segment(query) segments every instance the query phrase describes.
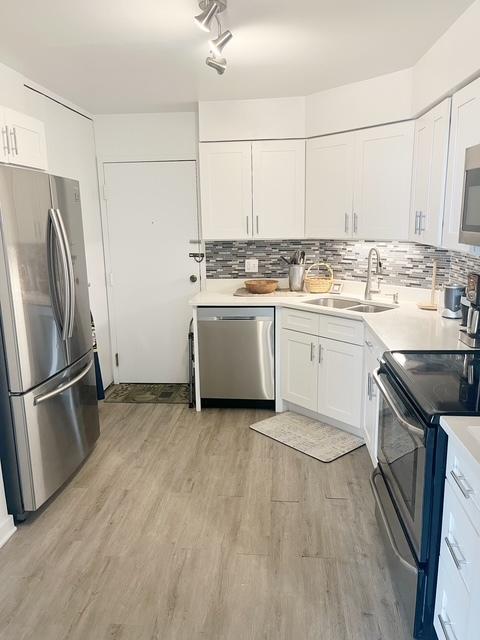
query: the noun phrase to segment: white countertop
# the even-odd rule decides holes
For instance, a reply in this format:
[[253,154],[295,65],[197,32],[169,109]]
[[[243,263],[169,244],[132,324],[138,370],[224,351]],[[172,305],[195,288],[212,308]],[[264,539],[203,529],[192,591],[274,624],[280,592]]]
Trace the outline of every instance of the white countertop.
[[463,448],[465,452],[476,464],[480,465],[480,417],[453,416],[445,416],[440,419],[440,424],[449,437],[454,438],[459,445]]
[[[241,297],[232,295],[236,289],[243,285],[243,280],[227,280],[222,283],[217,281],[208,289],[197,294],[189,303],[193,306],[269,306],[295,308],[315,313],[330,314],[364,322],[382,344],[389,350],[468,350],[468,347],[458,340],[459,321],[442,318],[439,312],[420,310],[417,305],[418,300],[429,300],[428,290],[411,289],[399,287],[384,287],[385,292],[390,290],[399,292],[400,304],[393,309],[379,313],[365,313],[324,307],[308,304],[309,300],[333,294],[307,294],[303,297],[275,296]],[[363,301],[363,283],[345,282],[343,291],[340,297],[350,297]],[[372,302],[392,304],[391,298],[374,295]]]

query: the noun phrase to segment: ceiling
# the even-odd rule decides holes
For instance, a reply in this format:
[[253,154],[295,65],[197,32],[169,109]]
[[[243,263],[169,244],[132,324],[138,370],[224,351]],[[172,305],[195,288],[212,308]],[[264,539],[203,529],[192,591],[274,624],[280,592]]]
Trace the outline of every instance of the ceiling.
[[208,37],[192,21],[199,8],[195,0],[84,0],[77,2],[66,0],[0,0],[0,22],[3,28],[0,43],[0,60],[43,86],[94,113],[150,112],[189,109],[197,100],[274,97],[302,95],[372,77],[411,66],[474,0],[231,0],[222,20],[235,36],[224,51],[229,67],[223,77],[205,65]]

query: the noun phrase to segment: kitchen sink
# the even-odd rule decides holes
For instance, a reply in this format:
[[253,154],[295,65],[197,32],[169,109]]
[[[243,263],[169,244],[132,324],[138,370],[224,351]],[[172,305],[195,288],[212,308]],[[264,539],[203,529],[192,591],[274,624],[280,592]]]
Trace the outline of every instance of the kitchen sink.
[[307,304],[312,304],[325,307],[340,309],[344,309],[360,304],[361,301],[353,299],[327,297],[306,301]]
[[351,307],[347,310],[354,311],[362,313],[376,313],[390,310],[394,308],[394,307],[384,305],[372,304],[359,304],[361,305]]

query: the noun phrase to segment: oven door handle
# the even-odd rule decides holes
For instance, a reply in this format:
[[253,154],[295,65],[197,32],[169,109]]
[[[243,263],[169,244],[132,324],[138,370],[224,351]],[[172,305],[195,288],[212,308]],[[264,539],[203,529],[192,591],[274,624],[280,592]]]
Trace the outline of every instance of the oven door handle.
[[425,434],[423,430],[407,421],[401,414],[383,382],[382,381],[379,374],[379,370],[378,368],[373,372],[373,376],[376,383],[387,402],[393,411],[395,415],[398,420],[411,435],[418,437],[423,438]]
[[379,495],[376,487],[374,479],[380,472],[375,468],[370,478],[370,482],[374,498],[384,524],[385,530],[394,554],[402,565],[411,572],[417,573],[417,567],[402,556],[397,545],[392,532]]

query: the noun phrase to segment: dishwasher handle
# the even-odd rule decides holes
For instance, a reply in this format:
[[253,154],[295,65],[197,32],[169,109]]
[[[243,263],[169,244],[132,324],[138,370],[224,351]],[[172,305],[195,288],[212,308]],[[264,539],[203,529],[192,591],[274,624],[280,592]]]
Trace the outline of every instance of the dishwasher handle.
[[253,321],[259,319],[259,317],[255,316],[214,316],[208,319],[211,320],[218,321],[239,320],[244,320]]

